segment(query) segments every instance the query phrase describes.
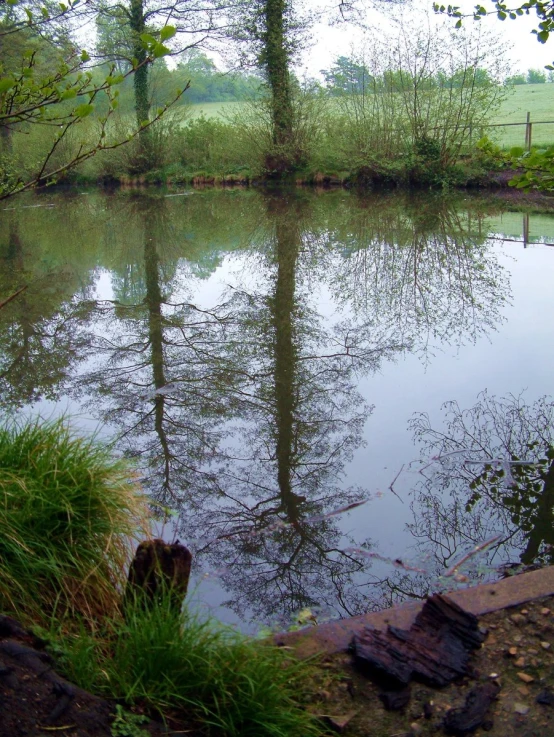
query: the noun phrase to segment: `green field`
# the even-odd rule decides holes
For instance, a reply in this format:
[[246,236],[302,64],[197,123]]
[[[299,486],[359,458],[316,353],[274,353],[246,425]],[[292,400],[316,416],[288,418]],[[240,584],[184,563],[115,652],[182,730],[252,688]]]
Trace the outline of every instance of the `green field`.
[[203,116],[207,118],[224,118],[229,115],[231,115],[245,103],[239,102],[206,102],[204,103],[195,104],[190,106],[190,111],[191,117],[196,118]]
[[[537,144],[554,143],[554,84],[521,85],[514,87],[491,122],[497,124],[525,123],[528,111],[531,115],[531,121],[542,123],[533,126],[532,137],[533,142]],[[213,102],[191,105],[190,112],[192,117],[223,118],[239,109],[243,103],[239,102]],[[490,138],[504,146],[523,146],[525,142],[525,126],[509,126],[493,129],[486,131]]]
[[554,121],[554,84],[536,84],[534,85],[519,85],[513,88],[513,93],[509,93],[508,97],[495,117],[494,123],[502,123],[525,122],[527,112],[531,112],[531,121]]

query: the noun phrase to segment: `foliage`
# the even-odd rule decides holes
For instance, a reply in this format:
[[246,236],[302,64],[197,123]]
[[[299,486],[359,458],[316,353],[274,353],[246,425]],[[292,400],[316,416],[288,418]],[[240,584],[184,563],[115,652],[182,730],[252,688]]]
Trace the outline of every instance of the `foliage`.
[[542,84],[546,82],[546,74],[539,69],[529,69],[527,75],[527,82],[530,84]]
[[320,70],[324,77],[326,86],[332,95],[349,94],[362,94],[370,82],[370,73],[365,65],[345,56],[339,56],[332,67],[328,70]]
[[128,556],[127,540],[144,527],[147,511],[145,502],[124,463],[113,459],[108,449],[93,441],[74,438],[64,421],[50,423],[32,422],[0,428],[0,608],[28,621],[43,622],[54,612],[73,611],[94,618],[117,609],[118,588],[125,579],[125,568]]
[[516,173],[509,182],[509,185],[522,189],[534,189],[544,191],[554,191],[554,145],[542,148],[533,148],[529,151],[525,151],[522,147],[513,147],[507,151],[498,146],[485,136],[479,141],[477,145],[482,163],[490,169],[498,169],[509,168],[520,170],[520,173]]
[[112,737],[149,737],[149,732],[141,728],[140,725],[148,722],[148,718],[143,715],[135,714],[126,710],[118,703],[115,708],[116,712],[115,717],[112,723],[111,728]]
[[[118,86],[126,76],[116,73],[112,66],[99,81],[87,67],[90,57],[86,50],[76,51],[72,45],[60,48],[53,56],[44,53],[50,46],[44,43],[41,35],[44,24],[51,22],[49,10],[45,6],[39,21],[26,6],[27,22],[22,22],[17,14],[4,10],[0,19],[0,42],[4,45],[8,40],[11,54],[0,64],[0,126],[3,164],[6,169],[10,169],[13,136],[23,134],[38,126],[44,127],[52,132],[47,150],[32,172],[23,177],[15,173],[2,177],[1,198],[53,179],[102,150],[117,148],[150,124],[146,122],[124,139],[106,143],[106,124],[118,105]],[[52,162],[69,137],[83,129],[83,122],[93,113],[100,97],[107,108],[105,114],[99,118],[95,137],[91,137],[89,128],[86,136],[82,137],[68,159],[53,167]],[[161,42],[162,34],[166,36],[170,27],[166,26],[159,35],[143,37],[140,41],[144,59],[125,72],[127,76],[140,73],[141,67],[169,51]],[[62,6],[61,15],[70,17],[79,1]],[[159,109],[155,119],[159,119],[168,106]]]
[[528,82],[527,76],[523,74],[516,74],[506,78],[505,83],[507,85],[511,85],[516,86],[521,85],[529,83]]
[[546,148],[533,148],[530,152],[525,152],[520,148],[513,148],[510,153],[512,163],[515,168],[524,169],[523,173],[515,175],[510,181],[509,184],[520,189],[535,189],[543,191],[554,191],[554,146],[550,146]]
[[478,129],[487,122],[505,96],[505,91],[499,84],[503,69],[501,51],[492,40],[469,34],[462,36],[444,27],[419,26],[411,17],[409,27],[403,20],[398,34],[360,56],[357,63],[367,70],[367,82],[360,94],[340,96],[338,102],[339,113],[335,120],[329,120],[329,140],[335,150],[340,147],[343,164],[337,168],[365,171],[364,178],[420,181],[431,184],[440,184],[448,180],[459,157],[470,151]]
[[231,737],[310,737],[321,733],[312,717],[298,703],[299,694],[305,689],[311,665],[295,661],[289,654],[274,646],[249,639],[210,620],[203,621],[188,611],[176,612],[168,595],[155,607],[144,606],[142,601],[131,603],[125,613],[125,621],[118,619],[108,623],[104,637],[66,637],[58,641],[58,652],[63,652],[61,663],[65,675],[84,688],[161,711],[170,708],[188,720],[208,726],[211,731]]
[[[507,19],[514,20],[525,15],[530,15],[533,10],[538,20],[538,27],[532,30],[540,43],[546,43],[554,27],[554,5],[547,0],[532,0],[519,4],[509,5],[501,0],[492,2],[494,10],[489,10],[481,4],[475,5],[473,13],[468,15],[462,12],[459,6],[450,5],[446,6],[436,2],[432,5],[436,13],[447,13],[449,17],[457,18],[456,28],[460,28],[464,18],[471,17],[476,21],[488,15],[495,14],[501,22]],[[553,66],[549,65],[545,68],[553,70]]]
[[316,149],[320,144],[327,117],[327,102],[319,89],[309,86],[294,86],[291,93],[292,110],[289,130],[286,140],[276,141],[274,134],[273,100],[270,95],[248,103],[227,117],[237,131],[241,149],[247,156],[246,162],[251,170],[270,178],[278,178],[293,170],[301,169],[309,164],[316,154]]

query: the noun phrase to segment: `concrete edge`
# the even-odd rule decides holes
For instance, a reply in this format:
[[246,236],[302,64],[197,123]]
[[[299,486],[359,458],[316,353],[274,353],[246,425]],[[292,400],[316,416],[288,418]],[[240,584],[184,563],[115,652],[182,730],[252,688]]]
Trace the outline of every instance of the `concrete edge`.
[[[342,652],[348,649],[354,635],[368,626],[379,629],[384,629],[389,625],[408,629],[423,606],[423,601],[409,601],[394,608],[331,622],[296,632],[277,635],[275,640],[278,645],[293,647],[299,657],[306,658],[322,652],[328,654]],[[450,598],[463,608],[478,616],[522,604],[531,600],[554,595],[554,566],[513,576],[494,583],[478,585],[467,589],[445,592]]]

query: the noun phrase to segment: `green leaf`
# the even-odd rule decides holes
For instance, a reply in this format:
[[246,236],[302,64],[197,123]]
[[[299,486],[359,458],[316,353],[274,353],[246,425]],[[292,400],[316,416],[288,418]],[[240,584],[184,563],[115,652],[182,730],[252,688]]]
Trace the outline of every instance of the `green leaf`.
[[458,29],[462,27],[462,21],[461,19],[457,21],[455,25],[455,28]]
[[77,96],[77,92],[75,88],[71,88],[66,90],[60,95],[60,100],[64,100],[71,99],[75,98]]
[[523,156],[525,150],[521,147],[514,147],[510,149],[510,156],[515,157],[519,157]]
[[80,58],[82,62],[86,62],[90,60],[91,57],[90,56],[87,51],[83,49],[81,53],[81,54]]
[[16,83],[14,78],[10,76],[0,78],[0,93],[5,92],[12,88]]
[[176,28],[172,26],[167,25],[161,29],[160,34],[160,39],[162,42],[167,40],[175,36],[176,32]]
[[155,38],[152,35],[148,34],[141,34],[140,37],[141,41],[147,46],[155,45],[157,42]]
[[507,15],[504,11],[499,11],[497,14],[498,19],[502,21],[503,21],[506,19]]
[[549,32],[543,30],[537,34],[537,37],[540,43],[541,43],[545,44],[549,37]]
[[124,75],[120,74],[119,75],[113,76],[108,76],[105,81],[108,86],[111,86],[119,84],[124,81]]
[[169,48],[160,43],[156,43],[151,50],[152,56],[155,58],[159,58],[171,53]]
[[77,117],[82,118],[86,117],[91,114],[94,110],[94,105],[90,104],[82,104],[75,108],[73,114]]

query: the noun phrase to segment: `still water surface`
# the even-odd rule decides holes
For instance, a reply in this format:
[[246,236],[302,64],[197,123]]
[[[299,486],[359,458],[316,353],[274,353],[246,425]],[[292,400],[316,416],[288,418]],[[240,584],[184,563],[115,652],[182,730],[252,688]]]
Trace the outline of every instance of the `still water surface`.
[[[309,606],[320,618],[345,616],[485,577],[500,563],[552,561],[554,488],[552,392],[554,289],[554,217],[508,212],[485,198],[299,192],[207,191],[170,194],[47,193],[14,199],[0,216],[0,298],[26,283],[27,290],[0,312],[0,401],[3,415],[68,416],[75,427],[113,441],[117,452],[131,458],[160,516],[160,533],[188,544],[196,557],[193,600],[249,631],[263,624],[289,624],[298,610]],[[473,548],[495,537],[494,541],[455,572],[450,569]]]

